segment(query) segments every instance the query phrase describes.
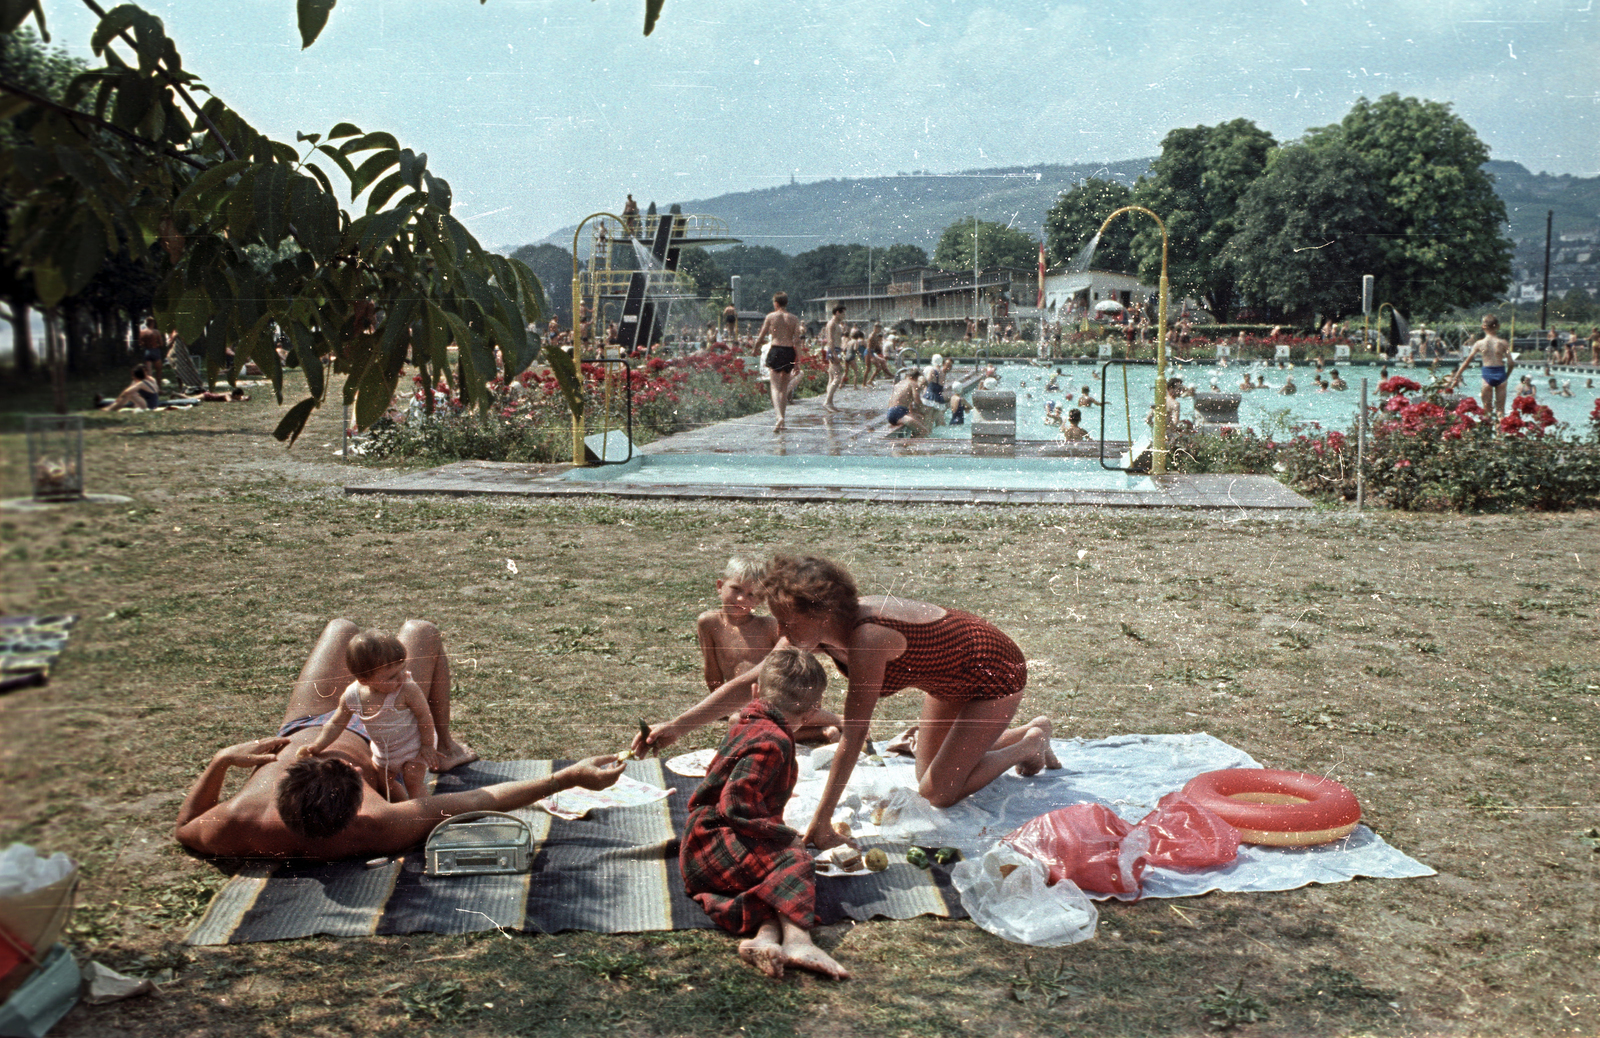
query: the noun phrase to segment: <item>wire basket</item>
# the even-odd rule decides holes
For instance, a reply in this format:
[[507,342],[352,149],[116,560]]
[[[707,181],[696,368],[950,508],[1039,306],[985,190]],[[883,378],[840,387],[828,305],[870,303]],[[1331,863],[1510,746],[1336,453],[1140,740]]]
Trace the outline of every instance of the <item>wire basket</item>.
[[63,501],[78,500],[84,498],[83,451],[83,418],[75,416],[26,416],[26,432],[33,499],[43,501]]

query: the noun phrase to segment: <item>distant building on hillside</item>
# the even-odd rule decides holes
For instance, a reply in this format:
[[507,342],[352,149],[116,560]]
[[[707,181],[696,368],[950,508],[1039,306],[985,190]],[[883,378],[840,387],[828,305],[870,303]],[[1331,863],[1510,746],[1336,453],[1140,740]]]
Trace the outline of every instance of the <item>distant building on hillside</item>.
[[807,300],[806,316],[822,320],[836,303],[845,305],[850,323],[882,322],[887,327],[904,324],[914,333],[962,337],[969,319],[976,319],[981,337],[987,337],[990,323],[999,331],[1014,323],[1019,316],[1056,320],[1068,313],[1089,314],[1100,301],[1113,300],[1130,309],[1142,306],[1156,291],[1132,275],[1102,271],[1067,272],[1061,269],[1046,272],[1043,310],[1033,309],[1038,297],[1038,271],[999,267],[978,271],[976,301],[971,271],[950,272],[923,265],[890,270],[888,282],[880,285],[830,285],[823,295]]

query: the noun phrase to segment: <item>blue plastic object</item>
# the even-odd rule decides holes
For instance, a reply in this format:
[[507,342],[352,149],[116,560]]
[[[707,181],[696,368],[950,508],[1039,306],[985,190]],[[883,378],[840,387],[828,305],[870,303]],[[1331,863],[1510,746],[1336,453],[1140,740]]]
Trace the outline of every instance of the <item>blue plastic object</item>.
[[42,1038],[79,1000],[82,978],[74,957],[64,945],[56,944],[37,971],[0,1007],[0,1038]]

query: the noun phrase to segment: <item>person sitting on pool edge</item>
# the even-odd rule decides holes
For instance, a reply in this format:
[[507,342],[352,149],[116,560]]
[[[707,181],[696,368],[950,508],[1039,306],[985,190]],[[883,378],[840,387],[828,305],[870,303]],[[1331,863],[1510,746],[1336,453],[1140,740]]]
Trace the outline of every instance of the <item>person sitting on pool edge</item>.
[[[294,685],[278,735],[239,743],[217,751],[189,791],[180,809],[174,835],[186,848],[205,855],[333,860],[397,854],[421,843],[441,819],[476,810],[511,811],[569,788],[603,789],[615,783],[624,769],[614,755],[588,758],[545,778],[506,782],[394,803],[388,803],[367,742],[354,721],[315,759],[297,760],[298,747],[316,742],[340,694],[354,679],[346,665],[346,648],[360,628],[345,619],[328,623]],[[435,727],[441,772],[477,760],[477,756],[450,733],[450,667],[438,629],[429,622],[411,620],[402,625],[398,637],[407,650],[408,672],[425,693]],[[220,797],[229,769],[251,770],[241,789],[225,801]]]

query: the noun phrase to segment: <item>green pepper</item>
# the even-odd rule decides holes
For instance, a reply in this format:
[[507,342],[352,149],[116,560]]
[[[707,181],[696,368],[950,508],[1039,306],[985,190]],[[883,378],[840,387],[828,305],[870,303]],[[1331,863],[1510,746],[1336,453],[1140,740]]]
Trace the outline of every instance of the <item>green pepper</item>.
[[929,865],[929,858],[926,851],[922,848],[917,846],[911,846],[906,853],[906,862],[919,868],[927,869]]
[[942,866],[960,860],[961,856],[961,852],[956,847],[942,847],[935,851],[933,858],[934,862]]

